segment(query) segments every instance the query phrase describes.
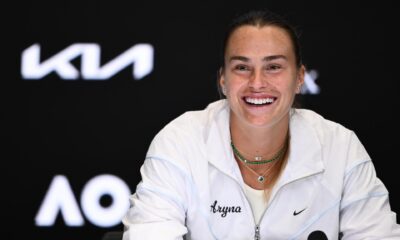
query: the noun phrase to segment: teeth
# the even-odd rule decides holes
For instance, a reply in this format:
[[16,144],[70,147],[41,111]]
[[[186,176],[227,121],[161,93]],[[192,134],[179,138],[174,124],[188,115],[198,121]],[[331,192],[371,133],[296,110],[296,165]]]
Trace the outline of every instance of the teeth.
[[271,103],[274,102],[274,98],[262,98],[264,99],[256,98],[245,98],[245,101],[249,103],[259,105],[267,103]]

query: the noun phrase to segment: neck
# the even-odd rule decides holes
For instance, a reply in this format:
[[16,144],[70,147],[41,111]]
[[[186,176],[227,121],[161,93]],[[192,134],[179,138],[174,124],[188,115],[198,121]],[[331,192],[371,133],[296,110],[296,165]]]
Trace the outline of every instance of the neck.
[[237,148],[244,152],[255,156],[260,155],[264,157],[264,158],[268,158],[276,154],[282,147],[285,143],[288,131],[289,123],[289,116],[285,117],[278,123],[271,126],[259,127],[255,127],[245,123],[240,122],[240,120],[234,117],[231,113],[230,122],[231,138]]

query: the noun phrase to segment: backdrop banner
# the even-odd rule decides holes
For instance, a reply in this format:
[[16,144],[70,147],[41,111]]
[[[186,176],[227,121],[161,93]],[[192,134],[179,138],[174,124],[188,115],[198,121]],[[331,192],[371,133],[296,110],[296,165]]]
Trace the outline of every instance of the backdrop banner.
[[394,151],[399,145],[400,121],[397,111],[400,107],[398,96],[399,86],[397,49],[399,44],[393,37],[398,28],[398,15],[394,5],[385,3],[365,3],[341,4],[336,1],[260,1],[204,3],[200,1],[172,2],[164,3],[156,0],[100,2],[88,0],[74,1],[32,1],[14,6],[12,21],[2,21],[7,26],[2,36],[7,45],[2,81],[2,118],[4,122],[5,154],[3,158],[3,183],[6,187],[3,223],[6,223],[4,239],[61,240],[100,240],[106,232],[124,230],[120,220],[129,207],[129,198],[141,179],[140,169],[151,140],[167,123],[186,111],[203,109],[211,102],[220,98],[216,86],[221,43],[226,24],[235,15],[249,9],[268,8],[285,16],[299,30],[304,61],[307,69],[305,84],[301,92],[301,106],[315,111],[327,118],[354,130],[373,160],[379,177],[388,189],[393,211],[400,213],[400,184],[397,178],[397,158]]

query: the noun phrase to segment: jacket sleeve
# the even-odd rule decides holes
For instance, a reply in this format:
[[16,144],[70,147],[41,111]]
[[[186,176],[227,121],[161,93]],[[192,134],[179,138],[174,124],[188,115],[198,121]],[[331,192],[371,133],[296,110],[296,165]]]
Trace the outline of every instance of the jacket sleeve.
[[138,185],[135,193],[131,197],[131,207],[123,220],[124,228],[123,240],[155,240],[173,240],[182,239],[187,232],[185,225],[185,219],[187,203],[188,180],[183,170],[169,161],[157,158],[147,158],[141,168],[142,181]]
[[[344,187],[341,204],[340,215],[340,224],[341,234],[343,235],[342,240],[389,240],[400,239],[400,227],[396,222],[396,214],[391,211],[387,189],[381,181],[376,175],[375,169],[373,164],[369,157],[367,157],[362,160],[353,163],[346,171],[344,182]],[[368,156],[361,144],[356,137],[356,153],[365,152],[364,156]],[[354,154],[359,156],[359,154]]]

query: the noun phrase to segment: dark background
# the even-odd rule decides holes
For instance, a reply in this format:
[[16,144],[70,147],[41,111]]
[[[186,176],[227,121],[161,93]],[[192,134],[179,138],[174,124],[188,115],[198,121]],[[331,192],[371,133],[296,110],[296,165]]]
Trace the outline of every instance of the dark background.
[[[315,110],[326,118],[338,122],[355,131],[374,161],[378,176],[388,188],[392,210],[400,213],[400,190],[397,178],[399,157],[395,154],[400,142],[397,137],[400,132],[398,112],[400,102],[398,98],[399,80],[398,40],[394,36],[398,34],[398,9],[394,4],[384,1],[365,2],[311,1],[227,1],[212,3],[197,1],[176,2],[146,1],[25,1],[3,10],[12,12],[12,17],[3,20],[3,54],[2,98],[3,132],[6,142],[2,164],[2,177],[6,192],[2,197],[7,201],[2,213],[7,239],[76,240],[100,239],[106,231],[122,231],[122,224],[107,228],[95,226],[85,218],[85,225],[80,227],[67,227],[60,215],[52,227],[36,227],[34,220],[51,181],[55,175],[67,176],[78,203],[83,186],[93,177],[103,174],[112,174],[124,180],[133,192],[140,179],[139,170],[151,140],[164,125],[185,111],[204,108],[209,103],[219,98],[216,88],[216,77],[222,32],[231,17],[246,10],[266,7],[283,15],[300,30],[304,62],[307,68],[318,72],[317,84],[321,89],[320,95],[303,95],[303,107]],[[21,52],[35,43],[41,44],[41,62],[75,43],[98,43],[101,47],[101,59],[104,64],[134,45],[140,43],[150,43],[155,50],[153,71],[141,80],[133,80],[131,66],[105,81],[63,80],[54,72],[38,80],[24,80],[21,75]],[[112,199],[105,197],[102,204],[106,207]],[[73,63],[79,69],[81,59],[77,58]]]

